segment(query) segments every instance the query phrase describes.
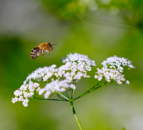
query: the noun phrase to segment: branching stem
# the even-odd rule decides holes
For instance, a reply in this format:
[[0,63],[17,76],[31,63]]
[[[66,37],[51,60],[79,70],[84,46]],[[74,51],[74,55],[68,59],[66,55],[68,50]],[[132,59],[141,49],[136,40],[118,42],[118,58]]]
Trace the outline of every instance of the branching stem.
[[66,101],[70,102],[73,114],[80,129],[81,130],[82,130],[82,128],[76,113],[73,103],[74,101],[91,92],[99,88],[108,82],[105,81],[105,82],[102,81],[98,83],[94,86],[88,90],[87,91],[76,98],[74,100],[73,96],[74,98],[74,94],[75,90],[72,90],[71,95],[71,97],[69,96],[67,92],[66,91],[64,95],[64,93],[59,93],[57,94],[60,99],[48,99],[33,97],[33,98],[42,100],[46,100],[59,101]]
[[[99,88],[108,82],[105,82],[103,84],[101,84],[102,82],[100,82],[91,88],[91,89],[88,90],[84,93],[79,96],[76,98],[74,100],[80,99],[79,98],[81,98],[83,96]],[[100,84],[101,84],[101,85]]]
[[65,97],[67,96],[62,93],[59,93],[61,96],[67,100],[69,100],[69,98],[67,97]]

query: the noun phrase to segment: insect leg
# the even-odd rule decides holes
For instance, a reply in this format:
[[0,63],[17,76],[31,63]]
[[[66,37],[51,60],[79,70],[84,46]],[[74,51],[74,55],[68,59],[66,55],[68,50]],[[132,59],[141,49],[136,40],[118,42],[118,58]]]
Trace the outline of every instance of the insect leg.
[[44,56],[45,52],[46,51],[42,50],[42,56]]
[[49,54],[51,52],[48,50],[45,51]]

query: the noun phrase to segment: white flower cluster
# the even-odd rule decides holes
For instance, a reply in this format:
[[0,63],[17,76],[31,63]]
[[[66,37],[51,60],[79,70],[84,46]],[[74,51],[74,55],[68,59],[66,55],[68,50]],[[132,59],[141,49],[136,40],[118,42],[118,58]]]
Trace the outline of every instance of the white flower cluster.
[[103,67],[109,68],[112,69],[116,68],[119,72],[123,72],[123,70],[124,68],[122,67],[127,66],[130,68],[135,68],[132,64],[132,62],[122,57],[122,58],[116,56],[112,57],[106,58],[108,59],[102,62]]
[[58,81],[60,80],[54,80],[56,81],[52,81],[52,82],[48,84],[43,88],[39,91],[39,95],[42,95],[44,92],[44,97],[45,99],[49,98],[49,96],[53,93],[63,92],[70,88],[72,89],[76,89],[76,86],[74,84],[70,84],[71,82],[66,81],[68,80],[64,80]]
[[[74,83],[75,80],[78,80],[82,78],[83,77],[88,78],[87,71],[91,71],[91,67],[94,66],[95,66],[95,62],[89,59],[88,58],[87,56],[74,53],[76,54],[69,54],[63,61],[65,64],[58,68],[56,68],[56,65],[51,65],[53,66],[47,67],[39,68],[29,75],[23,83],[23,84],[19,89],[14,92],[15,98],[12,99],[13,104],[14,103],[18,101],[22,101],[24,106],[28,106],[29,97],[30,98],[34,96],[34,92],[37,91],[39,95],[40,95],[44,94],[44,98],[46,99],[49,98],[50,95],[54,93],[58,93],[63,92],[70,89],[76,89],[76,87]],[[46,82],[46,86],[43,88],[40,87],[39,81],[43,81]]]
[[89,66],[96,66],[95,63],[95,61],[93,60],[91,60],[87,57],[89,56],[78,54],[79,53],[76,53],[72,54],[67,55],[67,57],[65,58],[63,58],[63,63],[70,62],[77,62],[80,64],[78,65],[83,64]]
[[110,82],[112,80],[116,81],[117,85],[118,84],[126,83],[129,84],[129,81],[125,79],[124,75],[122,75],[123,71],[125,66],[128,66],[130,68],[136,68],[132,65],[131,61],[128,60],[124,58],[120,58],[120,57],[115,56],[113,57],[106,58],[108,59],[102,62],[103,68],[101,69],[97,68],[97,75],[95,75],[95,79],[98,79],[99,81],[103,79],[103,76],[107,82]]
[[[63,63],[65,63],[65,65],[61,66],[59,69],[59,73],[61,74],[60,77],[63,73],[63,75],[66,79],[70,80],[74,79],[74,80],[78,79],[77,80],[81,79],[81,77],[91,77],[87,75],[87,71],[91,71],[92,66],[96,66],[95,63],[95,61],[93,60],[91,60],[87,57],[89,56],[79,54],[77,53],[73,53],[75,54],[71,54],[67,55],[67,57],[63,59]],[[65,72],[66,70],[66,74]]]
[[34,94],[35,89],[37,89],[37,91],[41,88],[37,86],[39,86],[39,84],[38,83],[34,83],[31,81],[30,80],[28,84],[24,84],[18,89],[20,90],[17,90],[14,92],[15,98],[12,98],[12,102],[14,103],[18,101],[22,101],[24,106],[27,107],[28,105],[29,99],[28,98],[32,97]]

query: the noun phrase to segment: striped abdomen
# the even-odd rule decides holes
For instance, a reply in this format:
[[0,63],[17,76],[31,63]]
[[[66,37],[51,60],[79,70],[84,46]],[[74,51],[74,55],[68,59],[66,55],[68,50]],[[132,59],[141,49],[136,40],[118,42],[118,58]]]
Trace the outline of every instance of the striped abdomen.
[[31,51],[31,56],[30,54],[31,58],[31,59],[35,59],[39,56],[41,52],[39,47],[34,47]]

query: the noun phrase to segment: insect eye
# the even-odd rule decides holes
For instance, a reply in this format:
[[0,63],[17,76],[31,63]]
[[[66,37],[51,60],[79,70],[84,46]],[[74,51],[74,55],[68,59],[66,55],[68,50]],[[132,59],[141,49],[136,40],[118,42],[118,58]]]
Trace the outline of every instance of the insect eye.
[[49,47],[51,47],[51,44],[48,44]]

